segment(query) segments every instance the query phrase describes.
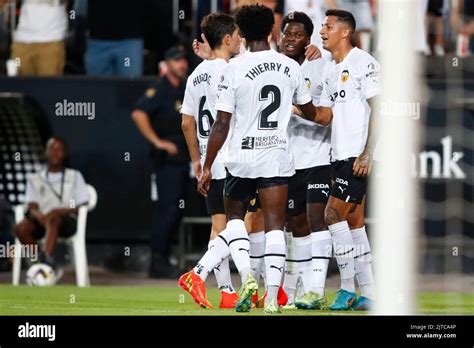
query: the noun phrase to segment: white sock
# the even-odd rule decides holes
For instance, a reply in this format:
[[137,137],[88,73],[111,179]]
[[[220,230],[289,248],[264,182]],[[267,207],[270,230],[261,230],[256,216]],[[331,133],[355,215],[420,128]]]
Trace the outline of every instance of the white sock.
[[194,272],[204,281],[205,281],[210,272],[225,259],[230,255],[230,250],[224,237],[222,237],[226,235],[226,230],[220,233],[218,237],[213,240],[213,247],[210,247],[194,268]]
[[355,246],[354,264],[356,277],[361,291],[361,295],[371,299],[375,299],[374,283],[372,267],[372,258],[370,244],[367,235],[365,226],[362,228],[351,230]]
[[285,232],[286,240],[286,249],[285,272],[283,286],[284,290],[288,297],[288,304],[294,304],[294,299],[295,291],[298,278],[296,261],[294,263],[294,248],[293,237],[292,232]]
[[297,294],[301,297],[304,293],[308,292],[311,286],[312,282],[312,272],[311,265],[312,261],[311,250],[311,235],[303,237],[293,237],[294,248],[296,264],[298,272],[299,277],[301,277],[304,291],[303,294]]
[[343,221],[329,226],[329,230],[332,236],[334,252],[339,268],[341,279],[341,289],[351,292],[355,292],[354,275],[354,259],[353,255],[354,245],[353,239],[347,221]]
[[312,262],[313,282],[311,287],[311,291],[324,296],[325,282],[327,277],[327,273],[330,259],[332,255],[332,238],[329,229],[325,231],[311,232],[312,248]]
[[225,232],[226,232],[225,238],[227,241],[232,258],[241,276],[242,282],[246,281],[248,276],[251,272],[251,268],[250,259],[249,255],[250,249],[249,237],[246,229],[244,221],[239,219],[233,219],[235,220],[228,221]]
[[[227,257],[219,264],[214,268],[214,274],[216,278],[217,283],[219,291],[224,291],[228,293],[233,293],[234,291],[232,284],[230,272],[229,262],[229,258]],[[216,239],[209,241],[208,248],[209,249],[215,248],[215,243]]]
[[249,234],[250,248],[250,262],[253,276],[254,276],[258,283],[261,275],[264,261],[265,247],[265,233],[263,230],[262,232],[254,233]]
[[[284,269],[285,265],[286,249],[284,232],[280,230],[274,230],[266,233],[265,258],[265,262],[267,289],[267,295],[265,302],[267,303],[273,300],[277,302],[277,297],[278,289],[281,284]],[[273,288],[269,291],[271,287],[277,287],[276,293]]]

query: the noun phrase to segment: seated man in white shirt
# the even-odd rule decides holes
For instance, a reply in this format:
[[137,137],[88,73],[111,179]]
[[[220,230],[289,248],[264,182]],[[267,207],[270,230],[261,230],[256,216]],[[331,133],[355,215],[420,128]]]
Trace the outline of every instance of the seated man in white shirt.
[[58,237],[69,237],[75,234],[77,223],[77,213],[80,206],[88,203],[89,197],[85,181],[81,173],[76,170],[63,167],[66,156],[66,143],[60,138],[54,137],[49,139],[46,146],[47,168],[37,173],[32,174],[27,180],[26,195],[25,201],[28,207],[25,217],[15,228],[15,234],[23,244],[34,245],[39,240],[45,238],[39,261],[48,264],[54,268],[54,252]]

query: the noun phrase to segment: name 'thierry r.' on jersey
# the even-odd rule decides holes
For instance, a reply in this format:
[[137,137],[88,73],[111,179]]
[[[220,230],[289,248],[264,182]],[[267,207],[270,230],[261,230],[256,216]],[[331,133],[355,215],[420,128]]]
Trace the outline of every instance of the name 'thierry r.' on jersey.
[[303,105],[311,101],[311,97],[306,87],[299,64],[293,60],[272,50],[267,50],[256,52],[248,52],[230,62],[225,69],[218,86],[219,94],[216,110],[233,114],[231,124],[232,133],[228,139],[226,158],[226,167],[233,176],[245,178],[272,177],[289,177],[295,173],[293,157],[289,142],[288,126],[292,109],[292,103]]
[[[205,60],[199,64],[187,80],[186,88],[181,113],[194,117],[197,125],[197,134],[201,157],[201,164],[203,165],[207,149],[208,138],[217,113],[215,107],[218,92],[217,90],[218,80],[227,64],[226,60],[218,58],[213,60]],[[225,168],[222,159],[224,148],[219,153],[211,169],[212,178],[216,180],[224,179],[226,176]]]

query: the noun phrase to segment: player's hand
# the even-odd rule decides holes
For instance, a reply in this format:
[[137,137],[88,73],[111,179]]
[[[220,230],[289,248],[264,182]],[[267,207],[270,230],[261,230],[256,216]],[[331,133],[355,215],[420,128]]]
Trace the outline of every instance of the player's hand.
[[372,165],[373,157],[371,154],[365,153],[363,153],[354,161],[353,170],[354,175],[360,177],[364,177],[370,175]]
[[39,224],[43,227],[47,226],[46,225],[46,215],[39,213],[35,215],[35,217]]
[[192,45],[195,55],[204,60],[209,58],[211,53],[211,49],[209,44],[204,34],[201,34],[201,39],[202,37],[203,42],[200,42],[196,39],[194,40]]
[[198,185],[198,192],[204,196],[205,197],[207,197],[210,188],[210,184],[212,179],[212,175],[210,169],[204,167],[202,175],[199,180]]
[[308,61],[312,61],[318,59],[322,57],[322,54],[319,48],[316,46],[312,44],[305,47],[305,55]]
[[202,174],[202,168],[200,159],[192,162],[195,178],[199,180]]
[[170,156],[174,156],[178,154],[178,149],[175,143],[172,142],[167,140],[161,140],[155,145],[159,150],[163,150],[167,152]]

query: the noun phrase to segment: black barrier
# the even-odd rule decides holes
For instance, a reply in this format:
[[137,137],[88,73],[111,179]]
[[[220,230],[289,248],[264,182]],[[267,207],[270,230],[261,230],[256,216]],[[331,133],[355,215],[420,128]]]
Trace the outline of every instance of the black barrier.
[[[82,172],[87,182],[96,188],[98,195],[98,204],[95,210],[89,214],[87,237],[88,241],[119,240],[148,241],[150,234],[151,212],[151,178],[150,147],[138,131],[131,118],[132,108],[138,99],[153,82],[153,79],[136,79],[69,77],[65,78],[0,78],[0,93],[21,93],[35,100],[45,115],[52,134],[63,137],[68,143],[70,166]],[[189,186],[189,192],[183,214],[201,216],[205,211],[205,207],[195,191],[195,182]],[[74,112],[75,116],[68,116],[68,108],[73,107],[71,103],[81,103],[81,113]]]

